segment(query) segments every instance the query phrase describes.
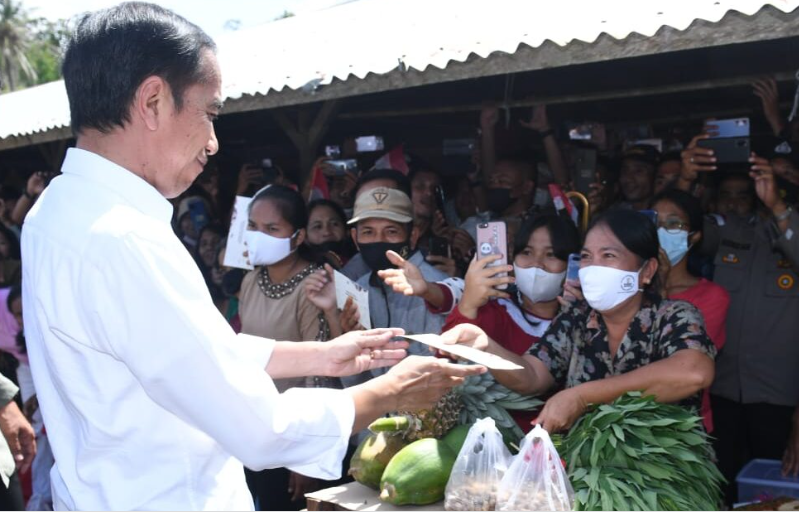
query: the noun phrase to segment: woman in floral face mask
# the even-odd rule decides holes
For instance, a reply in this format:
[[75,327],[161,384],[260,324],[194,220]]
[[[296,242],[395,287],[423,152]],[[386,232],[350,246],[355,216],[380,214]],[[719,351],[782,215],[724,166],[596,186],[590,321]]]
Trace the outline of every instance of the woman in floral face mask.
[[533,395],[557,392],[550,398],[536,421],[552,433],[569,429],[590,404],[609,403],[629,391],[644,391],[667,403],[680,402],[699,409],[699,392],[710,385],[713,379],[715,350],[705,331],[702,318],[697,309],[687,302],[660,299],[657,275],[659,247],[656,226],[645,215],[629,210],[607,211],[595,219],[588,231],[581,255],[580,282],[585,299],[576,302],[556,318],[542,337],[524,357],[516,355],[488,337],[482,329],[472,325],[457,326],[443,335],[445,342],[466,344],[495,353],[524,367],[518,371],[493,371],[497,380],[514,390]]
[[[707,333],[717,350],[721,349],[726,340],[726,319],[730,301],[730,294],[724,288],[706,279],[694,276],[689,270],[688,259],[690,251],[698,246],[702,238],[703,215],[699,200],[686,192],[672,189],[664,192],[655,199],[652,207],[658,214],[658,238],[661,247],[658,274],[663,284],[663,289],[667,298],[674,300],[683,300],[689,302],[698,308],[704,319]],[[701,410],[706,430],[711,434],[713,427],[709,391],[706,390],[703,395]]]

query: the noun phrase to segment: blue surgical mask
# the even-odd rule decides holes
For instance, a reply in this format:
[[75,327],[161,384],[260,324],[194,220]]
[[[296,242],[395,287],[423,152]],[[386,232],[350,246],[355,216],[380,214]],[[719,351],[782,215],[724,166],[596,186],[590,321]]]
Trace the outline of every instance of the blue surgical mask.
[[658,229],[659,244],[666,253],[672,267],[684,259],[689,249],[688,240],[689,234],[686,230],[681,230],[675,233],[668,232],[664,227]]

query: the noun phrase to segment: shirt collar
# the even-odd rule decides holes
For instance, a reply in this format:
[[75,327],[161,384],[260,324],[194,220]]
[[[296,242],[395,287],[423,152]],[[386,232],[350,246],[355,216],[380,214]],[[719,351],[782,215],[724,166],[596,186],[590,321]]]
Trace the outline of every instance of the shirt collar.
[[61,168],[64,174],[82,177],[112,191],[127,200],[129,204],[143,213],[170,224],[173,213],[173,206],[161,193],[146,181],[129,170],[99,155],[89,151],[77,148],[69,148]]

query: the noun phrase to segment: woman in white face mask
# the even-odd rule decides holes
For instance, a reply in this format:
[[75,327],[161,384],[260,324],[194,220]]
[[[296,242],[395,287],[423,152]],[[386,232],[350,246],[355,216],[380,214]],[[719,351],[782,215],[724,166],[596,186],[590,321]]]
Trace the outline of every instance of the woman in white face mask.
[[481,328],[471,325],[459,325],[443,335],[446,342],[468,344],[500,355],[524,367],[521,371],[493,372],[496,378],[511,389],[535,396],[558,391],[547,402],[537,420],[549,431],[562,431],[572,426],[591,404],[609,403],[629,391],[644,391],[655,396],[661,402],[685,402],[688,406],[699,408],[699,392],[710,385],[713,380],[715,349],[704,329],[702,318],[697,309],[687,302],[662,300],[658,295],[657,276],[659,245],[655,226],[644,214],[628,210],[612,210],[600,215],[589,228],[581,254],[580,280],[585,300],[577,302],[555,320],[540,340],[522,357],[510,352],[485,334]]
[[[330,337],[329,320],[337,326],[338,316],[333,305],[329,315],[312,303],[305,292],[304,281],[321,267],[305,246],[307,218],[307,209],[300,194],[285,186],[273,185],[257,192],[250,205],[246,238],[248,260],[255,268],[243,278],[239,298],[239,311],[243,333],[284,341],[327,341]],[[318,481],[281,468],[256,472],[245,470],[251,491],[262,510],[292,510],[305,507],[303,493],[321,488]],[[296,387],[326,387],[341,388],[340,380],[333,378],[314,376],[273,380],[280,392]]]
[[[697,277],[689,271],[688,256],[690,251],[698,246],[702,237],[703,214],[699,200],[684,191],[671,189],[666,191],[656,198],[652,207],[658,214],[658,237],[661,249],[658,274],[662,281],[667,298],[674,300],[683,300],[689,302],[698,308],[705,322],[706,331],[717,350],[721,349],[726,340],[726,321],[730,300],[729,293],[722,287],[704,278]],[[712,433],[713,427],[709,390],[703,393],[701,413],[708,433]]]

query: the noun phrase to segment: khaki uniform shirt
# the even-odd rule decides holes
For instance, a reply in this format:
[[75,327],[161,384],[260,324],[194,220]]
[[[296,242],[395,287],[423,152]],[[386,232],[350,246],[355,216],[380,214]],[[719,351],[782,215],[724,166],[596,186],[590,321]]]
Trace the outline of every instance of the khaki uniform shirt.
[[713,394],[741,403],[764,403],[794,407],[799,400],[799,279],[797,272],[799,261],[799,216],[795,210],[790,216],[788,232],[780,233],[773,219],[752,218],[747,220],[717,218],[717,223],[706,223],[704,249],[715,252],[715,270],[714,281],[728,290],[730,295],[730,305],[727,317],[727,340],[716,361],[716,375],[711,390]]

